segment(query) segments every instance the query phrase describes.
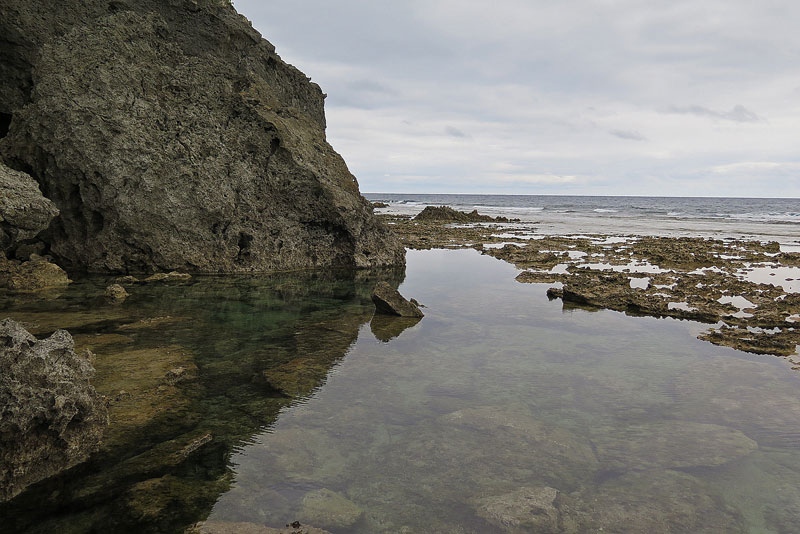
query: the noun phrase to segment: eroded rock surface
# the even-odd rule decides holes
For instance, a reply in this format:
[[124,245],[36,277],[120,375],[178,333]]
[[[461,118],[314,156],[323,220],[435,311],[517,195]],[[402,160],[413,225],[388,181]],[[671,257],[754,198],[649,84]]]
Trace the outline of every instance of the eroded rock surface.
[[7,0],[0,7],[2,65],[0,72],[0,114],[12,118],[7,136],[0,140],[0,154],[12,168],[26,170],[61,212],[44,237],[53,256],[65,267],[102,271],[152,272],[156,271],[247,272],[316,267],[403,264],[405,251],[375,216],[342,159],[326,141],[322,90],[298,70],[283,62],[269,43],[225,0],[47,1]]
[[43,196],[36,181],[32,177],[25,173],[12,170],[0,161],[0,251],[7,251],[23,241],[32,239],[49,225],[50,221],[59,213],[54,204]]
[[73,340],[66,331],[60,330],[47,339],[38,341],[15,321],[6,319],[0,322],[0,501],[8,500],[33,483],[58,473],[83,461],[98,448],[108,417],[104,402],[88,382],[95,371],[88,359],[75,353]]

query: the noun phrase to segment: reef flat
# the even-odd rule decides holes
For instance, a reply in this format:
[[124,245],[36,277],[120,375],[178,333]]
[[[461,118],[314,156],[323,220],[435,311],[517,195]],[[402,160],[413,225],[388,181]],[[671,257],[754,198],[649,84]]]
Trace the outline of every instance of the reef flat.
[[782,251],[779,243],[728,239],[723,240],[694,237],[659,237],[591,234],[555,236],[537,234],[529,225],[497,220],[493,222],[467,222],[449,219],[413,218],[405,216],[381,215],[409,249],[471,248],[513,264],[523,271],[516,277],[519,282],[549,284],[548,297],[562,299],[564,306],[585,306],[616,310],[631,314],[694,320],[712,325],[697,337],[709,342],[753,353],[793,356],[800,339],[800,253]]

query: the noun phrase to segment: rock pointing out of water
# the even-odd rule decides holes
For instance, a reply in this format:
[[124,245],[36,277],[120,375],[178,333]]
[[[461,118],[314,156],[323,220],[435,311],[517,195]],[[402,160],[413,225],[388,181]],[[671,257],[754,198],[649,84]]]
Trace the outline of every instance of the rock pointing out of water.
[[285,63],[242,15],[226,0],[4,0],[0,6],[0,125],[0,156],[11,168],[29,173],[60,212],[43,237],[53,255],[63,267],[103,271],[152,272],[248,272],[336,266],[363,267],[404,263],[404,250],[360,194],[356,180],[325,138],[324,92],[299,70]]
[[418,304],[407,300],[394,288],[385,282],[380,282],[375,287],[371,297],[376,307],[376,313],[405,317],[415,317],[420,318],[424,316],[423,312],[419,308]]
[[45,340],[38,341],[17,322],[6,318],[0,322],[0,502],[10,499],[33,483],[56,474],[85,460],[98,446],[108,419],[105,403],[88,382],[95,370],[89,360],[75,353],[72,337],[61,329]]

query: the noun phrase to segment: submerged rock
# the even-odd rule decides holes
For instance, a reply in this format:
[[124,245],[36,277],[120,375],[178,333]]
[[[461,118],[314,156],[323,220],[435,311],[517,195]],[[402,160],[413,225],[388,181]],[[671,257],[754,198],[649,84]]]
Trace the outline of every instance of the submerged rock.
[[375,287],[372,294],[372,300],[375,304],[377,313],[406,317],[415,317],[420,318],[425,316],[418,305],[405,299],[397,290],[385,282],[380,282]]
[[109,299],[113,302],[121,302],[125,300],[130,294],[119,284],[112,284],[107,287],[104,294]]
[[345,529],[351,527],[363,516],[364,512],[355,504],[339,493],[324,488],[306,493],[302,500],[299,516],[301,520],[327,528],[334,529]]
[[179,281],[183,281],[191,279],[191,275],[187,273],[182,273],[175,271],[167,273],[157,273],[150,276],[144,279],[143,282],[164,282]]
[[53,255],[62,265],[94,271],[150,272],[176,270],[195,272],[249,272],[332,266],[361,267],[404,263],[404,249],[373,213],[369,202],[360,195],[356,179],[326,140],[323,91],[300,71],[282,61],[270,44],[228,2],[216,0],[178,1],[86,1],[4,0],[0,13],[3,59],[0,74],[0,115],[12,118],[7,134],[0,142],[0,155],[13,168],[27,170],[61,213],[43,237]]
[[283,528],[273,528],[253,523],[241,522],[209,521],[187,530],[186,534],[291,534],[330,534],[329,532],[316,527],[301,524],[301,523],[294,521]]
[[543,534],[556,534],[564,531],[560,527],[560,513],[557,502],[559,491],[550,487],[528,487],[506,494],[479,499],[476,503],[476,514],[505,532],[522,534],[532,532]]
[[670,468],[711,467],[721,465],[750,453],[758,448],[757,443],[736,429],[719,425],[698,423],[687,421],[666,421],[654,423],[638,424],[611,432],[607,432],[593,440],[600,461],[604,468],[619,470],[637,470],[658,468]]
[[98,448],[108,417],[103,400],[88,382],[95,372],[90,362],[74,352],[74,343],[68,332],[60,330],[47,339],[38,341],[19,324],[9,319],[0,321],[0,501],[9,500],[33,483],[56,474],[83,461]]

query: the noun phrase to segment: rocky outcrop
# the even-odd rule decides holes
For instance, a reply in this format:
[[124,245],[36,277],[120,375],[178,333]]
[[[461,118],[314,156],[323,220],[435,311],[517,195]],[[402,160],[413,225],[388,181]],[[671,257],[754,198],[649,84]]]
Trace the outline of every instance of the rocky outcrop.
[[27,174],[10,169],[0,161],[0,251],[8,252],[18,244],[23,241],[32,239],[48,226],[50,221],[59,213],[54,204],[43,196],[36,181]]
[[479,214],[477,210],[470,212],[462,212],[446,206],[427,206],[418,214],[413,219],[417,221],[442,221],[468,223],[475,222],[509,222],[509,219],[505,217],[493,217]]
[[30,259],[24,262],[16,260],[6,260],[0,253],[0,287],[20,291],[33,291],[43,289],[66,286],[71,282],[64,270],[46,259],[35,254],[31,254]]
[[380,282],[375,287],[371,297],[376,307],[376,313],[405,317],[413,317],[420,318],[424,316],[415,300],[409,301],[406,299],[394,288],[386,282]]
[[9,319],[0,321],[0,502],[10,499],[32,484],[82,462],[98,447],[107,419],[107,413],[104,402],[88,382],[95,371],[88,359],[75,353],[72,337],[62,329],[46,339],[38,341],[19,324]]
[[0,116],[7,127],[0,130],[0,154],[11,167],[30,173],[61,212],[44,237],[52,255],[65,267],[100,271],[145,272],[177,270],[195,272],[249,272],[332,266],[362,267],[404,263],[404,251],[382,222],[376,219],[341,157],[326,142],[322,90],[298,70],[283,62],[269,43],[225,0],[69,0],[62,2],[5,0],[0,7]]

